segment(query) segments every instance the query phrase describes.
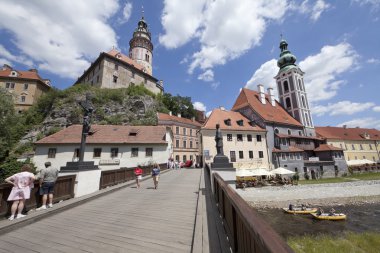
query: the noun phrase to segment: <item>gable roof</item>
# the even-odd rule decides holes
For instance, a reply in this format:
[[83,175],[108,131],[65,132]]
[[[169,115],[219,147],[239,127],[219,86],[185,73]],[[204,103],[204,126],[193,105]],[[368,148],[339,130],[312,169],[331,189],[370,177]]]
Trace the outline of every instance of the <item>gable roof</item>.
[[314,149],[315,152],[330,151],[343,151],[343,149],[341,148],[336,147],[331,145],[325,144],[321,144],[318,148]]
[[380,131],[376,129],[356,128],[333,127],[332,127],[328,126],[329,127],[315,127],[315,128],[317,135],[323,138],[327,139],[348,140],[380,140]]
[[[216,124],[219,124],[221,130],[225,130],[246,131],[266,131],[266,130],[256,125],[254,126],[251,125],[249,120],[240,113],[239,112],[229,111],[221,109],[217,108],[219,109],[214,109],[203,126],[202,125],[202,129],[216,129]],[[230,120],[230,125],[226,125],[226,120]],[[240,125],[236,122],[242,121],[242,125]]]
[[172,115],[167,114],[163,113],[157,113],[158,120],[158,124],[161,125],[168,125],[175,122],[180,123],[191,125],[196,127],[200,127],[201,125],[199,122],[189,119]]
[[[18,79],[33,80],[38,81],[44,85],[48,87],[52,87],[44,81],[47,81],[41,78],[36,70],[22,71],[17,70],[13,69],[0,69],[0,78],[14,79]],[[13,76],[12,77],[11,72],[16,71],[18,75],[17,76]]]
[[240,93],[232,108],[233,112],[244,107],[248,106],[258,114],[264,121],[268,122],[272,122],[300,127],[304,126],[294,118],[283,108],[279,102],[275,100],[276,106],[272,106],[270,102],[269,96],[265,93],[266,100],[266,104],[262,104],[259,97],[259,93],[255,91],[245,88],[243,88]]
[[115,49],[113,49],[108,52],[104,53],[107,55],[117,59],[123,62],[133,66],[134,67],[142,71],[143,71],[144,67],[138,63],[134,60],[130,58],[122,53]]
[[304,152],[304,150],[302,149],[296,148],[298,147],[289,146],[287,150],[282,150],[275,148],[272,149],[272,152],[275,153],[287,153],[300,152]]
[[[91,131],[93,134],[87,136],[86,143],[91,144],[130,144],[165,144],[168,142],[165,140],[166,134],[166,126],[132,126],[110,125],[91,125]],[[82,125],[72,125],[52,135],[46,137],[36,142],[36,144],[80,144],[81,141]]]

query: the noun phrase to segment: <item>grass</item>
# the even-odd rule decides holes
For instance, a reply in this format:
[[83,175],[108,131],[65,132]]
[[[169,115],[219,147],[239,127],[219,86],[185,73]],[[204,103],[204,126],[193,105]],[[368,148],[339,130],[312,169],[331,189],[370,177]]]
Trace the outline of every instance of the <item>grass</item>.
[[334,183],[349,182],[359,180],[380,180],[380,172],[368,172],[370,173],[356,174],[344,177],[325,178],[314,180],[301,180],[297,183],[302,184],[317,184],[330,183]]
[[354,253],[372,253],[379,252],[380,246],[380,233],[370,232],[363,233],[359,233],[347,232],[349,233],[344,233],[340,236],[325,235],[311,236],[312,235],[297,237],[293,237],[289,238],[287,242],[292,249],[297,253],[347,253],[345,252]]

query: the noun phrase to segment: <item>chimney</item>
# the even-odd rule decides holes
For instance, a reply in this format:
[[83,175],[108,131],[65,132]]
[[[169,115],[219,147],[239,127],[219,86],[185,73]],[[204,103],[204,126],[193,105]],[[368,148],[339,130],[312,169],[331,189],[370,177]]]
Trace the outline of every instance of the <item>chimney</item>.
[[347,127],[347,125],[343,125],[343,128],[346,129]]
[[3,66],[3,70],[13,70],[11,66],[7,64],[4,64]]
[[177,117],[181,118],[181,113],[179,113],[178,112]]
[[222,106],[218,107],[221,109],[219,110],[225,111],[225,108]]
[[172,116],[172,111],[169,111],[169,115]]
[[275,107],[276,104],[275,101],[273,90],[273,88],[269,88],[267,89],[268,93],[269,97],[270,97],[270,101],[271,105]]
[[29,68],[29,72],[33,72],[38,73],[38,70],[34,68],[30,69]]
[[195,121],[195,117],[193,117],[191,118],[193,122]]
[[162,88],[163,86],[163,80],[159,80],[159,84]]
[[262,104],[266,104],[266,102],[264,90],[264,86],[262,84],[258,84],[260,85],[257,85],[259,94],[259,97]]

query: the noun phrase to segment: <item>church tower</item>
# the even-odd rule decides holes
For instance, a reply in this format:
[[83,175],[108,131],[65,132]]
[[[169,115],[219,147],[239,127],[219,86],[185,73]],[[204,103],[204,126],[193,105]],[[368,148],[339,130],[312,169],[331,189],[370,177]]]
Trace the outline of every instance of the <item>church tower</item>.
[[151,34],[148,28],[146,21],[144,19],[144,12],[142,17],[138,23],[138,25],[133,34],[133,36],[129,43],[130,46],[129,51],[129,57],[144,67],[144,71],[152,76],[152,67],[153,49],[153,45],[151,41]]
[[304,73],[295,63],[297,58],[287,49],[288,43],[282,39],[280,43],[280,48],[281,50],[280,57],[277,62],[277,66],[280,68],[278,73],[275,77],[277,85],[280,102],[287,112],[300,122],[304,127],[306,136],[315,136],[315,131],[306,92],[303,77]]

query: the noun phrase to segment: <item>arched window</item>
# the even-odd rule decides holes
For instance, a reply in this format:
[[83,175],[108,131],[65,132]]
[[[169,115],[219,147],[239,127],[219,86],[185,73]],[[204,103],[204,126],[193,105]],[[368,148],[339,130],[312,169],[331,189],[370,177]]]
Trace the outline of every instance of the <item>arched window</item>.
[[274,131],[276,133],[274,134],[279,134],[279,131],[276,127]]
[[305,112],[306,125],[309,126],[310,125],[309,120],[308,114],[306,113]]
[[305,96],[301,96],[302,104],[305,109],[306,107],[306,103],[304,97]]
[[299,90],[303,91],[302,90],[302,88],[301,79],[298,79]]
[[289,86],[287,81],[285,81],[284,84],[284,92],[288,92],[289,90]]
[[289,97],[287,98],[286,98],[285,102],[286,100],[286,108],[290,108],[291,106],[291,102]]

